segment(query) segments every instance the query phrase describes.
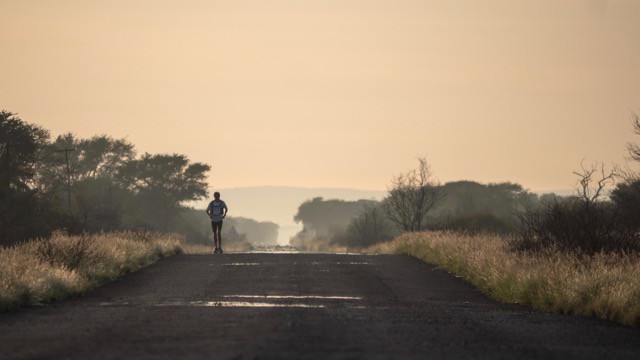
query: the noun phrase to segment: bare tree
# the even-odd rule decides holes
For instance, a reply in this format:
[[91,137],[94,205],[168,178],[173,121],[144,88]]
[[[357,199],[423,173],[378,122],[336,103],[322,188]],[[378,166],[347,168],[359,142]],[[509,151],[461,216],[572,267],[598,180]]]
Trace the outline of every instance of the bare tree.
[[419,231],[425,228],[427,215],[443,196],[437,191],[438,182],[434,177],[430,166],[425,158],[418,157],[419,167],[406,173],[402,173],[392,179],[391,187],[389,190],[389,195],[385,201],[389,209],[388,218],[405,231]]
[[[572,172],[579,178],[577,185],[577,195],[587,206],[601,200],[607,187],[614,184],[614,179],[619,175],[615,167],[612,171],[606,172],[604,163],[600,163],[600,168],[598,172],[598,165],[597,163],[586,169],[582,163],[581,166],[581,172],[577,171]],[[600,179],[593,178],[600,172]]]

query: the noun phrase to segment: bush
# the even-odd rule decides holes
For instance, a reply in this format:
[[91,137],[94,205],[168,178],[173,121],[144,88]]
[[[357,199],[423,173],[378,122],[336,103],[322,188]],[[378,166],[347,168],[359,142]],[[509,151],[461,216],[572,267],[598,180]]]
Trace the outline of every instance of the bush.
[[611,199],[617,208],[620,218],[621,225],[627,227],[634,229],[640,229],[640,203],[640,180],[632,179],[620,184],[612,192]]
[[591,255],[600,252],[627,252],[640,250],[640,236],[634,228],[623,226],[620,220],[619,211],[616,205],[608,201],[590,202],[575,197],[562,200],[555,200],[535,210],[530,210],[520,215],[521,225],[520,236],[511,244],[514,250],[530,250],[537,251],[547,249],[556,249],[562,251],[570,251],[579,252]]
[[[601,252],[621,252],[625,253],[640,250],[640,234],[637,226],[629,226],[625,223],[622,209],[619,202],[613,202],[604,199],[603,195],[606,191],[607,185],[613,183],[613,178],[618,175],[614,172],[606,174],[603,164],[599,170],[595,165],[588,169],[583,168],[581,172],[574,172],[580,177],[577,195],[560,200],[556,198],[535,209],[530,209],[519,215],[521,229],[520,236],[511,246],[516,250],[534,250],[555,249],[561,251],[571,251],[591,255]],[[598,179],[593,179],[598,173],[602,176]]]
[[371,206],[366,206],[363,212],[358,216],[353,219],[345,231],[339,233],[332,238],[332,243],[344,246],[361,248],[371,246],[378,243],[390,240],[398,233],[397,228],[388,220],[384,211],[384,206],[378,204]]

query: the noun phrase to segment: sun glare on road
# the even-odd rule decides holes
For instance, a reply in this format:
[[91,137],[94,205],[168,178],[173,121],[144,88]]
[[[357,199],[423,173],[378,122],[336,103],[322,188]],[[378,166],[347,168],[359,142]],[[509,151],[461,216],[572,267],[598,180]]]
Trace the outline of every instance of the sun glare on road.
[[217,299],[193,301],[181,300],[172,300],[158,303],[146,304],[133,304],[129,302],[101,302],[99,306],[137,306],[142,305],[160,307],[231,307],[254,308],[322,308],[340,306],[344,306],[350,308],[363,308],[365,306],[355,305],[364,298],[357,296],[323,295],[250,295],[231,294],[233,295],[222,295]]
[[220,264],[223,266],[257,266],[262,264],[260,263],[228,263],[224,264]]
[[[282,307],[287,308],[325,308],[325,305],[319,304],[288,303],[259,302],[226,301],[197,301],[193,302],[189,302],[187,305],[197,307],[256,307],[263,308],[267,307],[276,308]],[[175,304],[163,304],[162,306],[172,306]],[[186,304],[178,304],[180,305],[184,305]]]
[[[325,308],[330,304],[335,304],[336,301],[355,301],[362,300],[362,297],[353,296],[309,295],[224,295],[220,297],[225,300],[197,301],[172,301],[154,305],[157,306],[177,306],[200,307],[243,307],[266,308]],[[288,300],[301,300],[302,302],[288,302]],[[311,302],[303,302],[308,300]]]
[[236,298],[259,299],[309,299],[332,300],[362,300],[362,297],[342,296],[332,296],[310,295],[226,295],[222,298]]

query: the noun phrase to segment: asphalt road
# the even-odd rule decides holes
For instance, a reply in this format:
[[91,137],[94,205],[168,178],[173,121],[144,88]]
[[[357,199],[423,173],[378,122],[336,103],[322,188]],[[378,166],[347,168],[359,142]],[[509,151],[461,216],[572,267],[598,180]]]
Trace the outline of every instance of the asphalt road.
[[154,265],[102,287],[85,297],[0,315],[0,359],[190,359],[261,358],[270,359],[329,358],[510,359],[640,359],[640,331],[591,318],[543,314],[515,305],[506,305],[492,301],[458,278],[406,256],[379,256],[312,254],[223,254],[219,255],[181,255],[162,260]]

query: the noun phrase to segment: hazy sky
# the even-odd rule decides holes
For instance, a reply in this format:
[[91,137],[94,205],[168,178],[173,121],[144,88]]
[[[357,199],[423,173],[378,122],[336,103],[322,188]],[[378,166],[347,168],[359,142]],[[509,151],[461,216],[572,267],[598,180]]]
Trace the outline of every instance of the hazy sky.
[[393,0],[169,1],[151,0],[57,1],[0,0],[0,108],[19,113],[23,120],[42,125],[56,135],[70,131],[84,137],[102,133],[130,139],[140,152],[180,153],[213,166],[209,183],[218,188],[264,185],[385,189],[394,174],[416,167],[418,155],[426,155],[441,182],[464,179],[486,182],[516,181],[533,190],[566,189],[576,182],[571,173],[583,161],[623,162],[626,141],[634,140],[630,124],[630,111],[640,111],[640,0]]

